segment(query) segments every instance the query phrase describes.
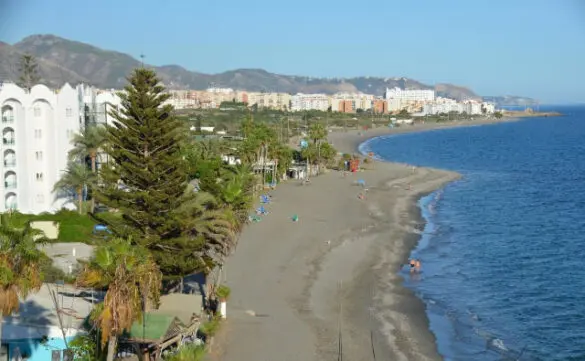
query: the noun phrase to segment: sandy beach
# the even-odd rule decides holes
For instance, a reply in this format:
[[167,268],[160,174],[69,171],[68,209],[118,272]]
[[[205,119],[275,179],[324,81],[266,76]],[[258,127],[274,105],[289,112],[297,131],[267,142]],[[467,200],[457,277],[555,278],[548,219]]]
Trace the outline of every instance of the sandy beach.
[[[249,225],[242,234],[236,251],[226,264],[222,280],[233,289],[228,305],[227,319],[214,342],[210,359],[226,361],[317,361],[338,359],[341,343],[343,356],[347,360],[442,360],[437,351],[433,334],[429,330],[424,305],[412,292],[402,286],[403,278],[399,273],[419,239],[424,224],[416,203],[422,197],[459,178],[458,173],[426,168],[413,169],[405,164],[374,162],[364,171],[344,177],[341,172],[331,171],[312,179],[310,185],[303,186],[297,181],[284,182],[272,193],[272,203],[266,206],[269,213],[260,222]],[[356,154],[358,145],[369,138],[381,135],[511,121],[506,119],[499,121],[436,123],[390,129],[385,127],[361,132],[355,130],[329,133],[329,139],[339,151]],[[358,179],[365,180],[368,191],[364,200],[357,198],[363,188],[355,184]],[[298,223],[291,220],[295,213],[299,216]]]

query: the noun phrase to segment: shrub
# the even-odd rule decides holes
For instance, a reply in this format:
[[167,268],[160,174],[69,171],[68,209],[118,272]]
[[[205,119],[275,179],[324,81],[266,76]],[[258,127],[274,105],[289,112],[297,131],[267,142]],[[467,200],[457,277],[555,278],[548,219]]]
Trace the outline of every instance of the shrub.
[[216,296],[220,299],[225,299],[229,298],[231,291],[231,290],[228,286],[222,285],[220,285],[216,290],[215,292]]
[[73,284],[76,279],[76,271],[72,274],[67,274],[61,269],[53,265],[53,261],[48,257],[44,257],[40,264],[44,282],[51,283],[55,283],[58,281],[63,281],[68,284]]
[[170,361],[203,361],[205,354],[205,349],[203,346],[191,345],[187,345],[182,347],[175,353],[167,357],[163,360]]
[[206,338],[214,336],[218,330],[221,320],[220,314],[212,317],[209,321],[203,324],[199,327],[199,332],[203,334]]

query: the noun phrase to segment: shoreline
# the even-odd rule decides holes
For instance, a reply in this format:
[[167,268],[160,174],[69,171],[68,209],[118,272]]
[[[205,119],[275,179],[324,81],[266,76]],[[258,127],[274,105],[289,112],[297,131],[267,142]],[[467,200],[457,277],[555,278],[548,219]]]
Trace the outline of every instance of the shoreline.
[[[297,181],[285,182],[272,192],[273,202],[266,207],[270,213],[259,223],[246,226],[236,252],[225,265],[225,281],[232,289],[232,297],[228,304],[228,317],[217,338],[210,360],[295,360],[312,361],[329,360],[338,356],[341,333],[344,356],[351,360],[370,360],[374,351],[377,358],[400,360],[441,360],[434,335],[430,330],[425,304],[410,289],[406,288],[400,270],[420,240],[424,220],[418,202],[421,198],[460,178],[459,173],[422,167],[413,171],[408,165],[375,160],[365,171],[345,177],[339,172],[332,171],[313,179],[309,186],[300,187]],[[353,130],[329,133],[329,139],[338,150],[347,153],[357,153],[359,144],[378,136],[449,128],[504,123],[520,119],[483,121],[422,124],[391,129],[384,127],[361,131]],[[355,185],[356,179],[364,179],[369,189],[364,200],[356,199],[362,188]],[[300,222],[292,222],[290,216],[298,214]]]

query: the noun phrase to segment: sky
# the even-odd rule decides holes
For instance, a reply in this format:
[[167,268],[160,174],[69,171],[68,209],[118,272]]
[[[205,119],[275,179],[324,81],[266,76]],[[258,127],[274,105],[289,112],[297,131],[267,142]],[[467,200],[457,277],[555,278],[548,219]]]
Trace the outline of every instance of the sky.
[[367,0],[359,1],[337,0],[299,0],[289,1],[249,0],[172,0],[162,1],[140,0],[0,0],[0,40],[13,44],[32,34],[50,34],[129,54],[137,58],[144,53],[146,63],[156,65],[177,64],[194,71],[216,73],[239,68],[261,68],[274,73],[320,77],[349,77],[356,76],[409,77],[428,84],[445,82],[469,87],[481,95],[517,95],[533,97],[550,104],[585,102],[585,0]]

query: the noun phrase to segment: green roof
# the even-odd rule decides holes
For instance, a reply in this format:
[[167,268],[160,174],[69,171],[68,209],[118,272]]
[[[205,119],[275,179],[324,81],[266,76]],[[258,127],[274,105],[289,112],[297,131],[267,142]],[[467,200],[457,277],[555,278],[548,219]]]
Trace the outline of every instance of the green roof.
[[142,320],[134,322],[130,330],[130,338],[134,339],[157,340],[162,339],[168,332],[170,328],[176,324],[176,317],[167,315],[148,313],[144,314],[144,323],[143,325]]

